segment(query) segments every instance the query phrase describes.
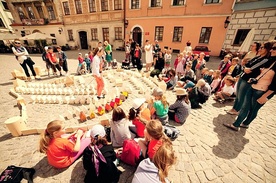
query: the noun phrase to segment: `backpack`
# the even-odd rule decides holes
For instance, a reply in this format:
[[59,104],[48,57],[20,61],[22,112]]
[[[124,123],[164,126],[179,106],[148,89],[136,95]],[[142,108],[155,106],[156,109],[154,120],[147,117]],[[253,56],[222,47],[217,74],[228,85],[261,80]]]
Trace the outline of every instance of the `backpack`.
[[1,173],[0,179],[0,183],[20,183],[23,178],[29,181],[27,182],[29,183],[33,183],[33,176],[35,172],[35,169],[31,168],[18,167],[13,165],[9,166]]
[[120,158],[123,162],[132,166],[137,166],[139,162],[140,157],[140,153],[141,149],[139,145],[135,140],[131,139],[127,140],[126,139],[123,143],[123,150]]
[[172,126],[167,124],[163,126],[164,128],[164,132],[172,141],[176,139],[180,133],[179,129],[178,129],[174,126]]

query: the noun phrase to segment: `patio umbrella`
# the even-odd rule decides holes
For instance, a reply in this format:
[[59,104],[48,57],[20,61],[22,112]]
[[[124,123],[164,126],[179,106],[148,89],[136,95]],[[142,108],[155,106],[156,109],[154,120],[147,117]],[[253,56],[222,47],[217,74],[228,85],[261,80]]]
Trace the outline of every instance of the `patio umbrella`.
[[28,35],[27,35],[18,39],[22,40],[41,40],[52,39],[56,39],[55,37],[49,36],[39,32],[35,32],[35,33]]
[[248,52],[251,44],[252,44],[253,39],[255,34],[255,30],[253,27],[248,33],[245,39],[240,47],[238,51],[241,52]]

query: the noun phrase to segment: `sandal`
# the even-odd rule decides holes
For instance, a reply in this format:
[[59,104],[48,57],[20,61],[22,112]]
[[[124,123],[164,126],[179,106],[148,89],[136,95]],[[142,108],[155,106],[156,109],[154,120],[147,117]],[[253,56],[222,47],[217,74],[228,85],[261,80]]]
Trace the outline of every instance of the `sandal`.
[[241,124],[240,127],[243,128],[248,129],[249,127],[249,125],[247,125]]
[[228,124],[224,123],[223,125],[228,128],[235,131],[239,131],[239,127],[236,127],[232,124]]
[[238,115],[240,113],[238,112],[234,112],[230,110],[225,112],[228,114],[233,115]]

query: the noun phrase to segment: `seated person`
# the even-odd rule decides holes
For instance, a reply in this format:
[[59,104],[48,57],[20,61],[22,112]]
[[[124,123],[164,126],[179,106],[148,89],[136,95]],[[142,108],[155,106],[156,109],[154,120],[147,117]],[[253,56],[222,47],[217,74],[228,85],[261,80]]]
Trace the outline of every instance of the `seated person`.
[[234,88],[233,86],[235,82],[235,79],[234,78],[230,76],[226,76],[224,79],[224,83],[225,83],[221,91],[217,92],[214,98],[214,99],[219,101],[220,103],[224,103],[226,99],[228,99],[232,96],[234,92]]
[[191,69],[192,65],[191,63],[187,63],[186,68],[184,72],[184,76],[183,77],[182,76],[180,80],[185,82],[185,81],[189,80],[193,82],[195,81],[195,74],[193,70]]
[[206,82],[205,81],[204,79],[199,79],[196,85],[196,86],[198,89],[199,103],[203,104],[204,103],[206,102],[211,94],[211,89],[210,85]]

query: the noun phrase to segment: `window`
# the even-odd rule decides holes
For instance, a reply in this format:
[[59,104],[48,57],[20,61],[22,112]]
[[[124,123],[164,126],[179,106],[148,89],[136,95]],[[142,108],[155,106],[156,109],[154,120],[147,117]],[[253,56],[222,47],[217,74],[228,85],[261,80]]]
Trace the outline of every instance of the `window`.
[[91,40],[98,40],[98,37],[97,28],[92,28],[91,31],[91,38],[92,36]]
[[122,40],[122,27],[115,27],[115,40]]
[[0,19],[0,27],[5,27],[5,26],[1,18]]
[[237,32],[235,39],[234,38],[234,43],[232,44],[237,45],[241,45],[245,39],[247,35],[250,30],[251,29],[239,29]]
[[42,6],[37,6],[36,8],[39,15],[39,18],[44,18],[44,15],[43,11]]
[[122,1],[120,0],[114,0],[114,10],[121,10],[122,8]]
[[74,41],[73,36],[73,30],[68,30],[68,33],[69,41]]
[[27,12],[30,19],[35,19],[35,15],[34,14],[31,6],[27,6]]
[[162,41],[163,40],[163,36],[164,28],[163,26],[156,26],[155,29],[155,39],[159,41]]
[[75,0],[76,13],[78,14],[82,14],[81,0]]
[[2,4],[5,10],[9,10],[7,3],[4,1],[2,1]]
[[103,40],[105,41],[109,41],[109,28],[105,28],[101,29],[103,30]]
[[70,15],[70,12],[68,0],[67,2],[63,2],[63,7],[65,16],[66,15]]
[[139,9],[139,0],[131,0],[131,9]]
[[173,6],[184,5],[185,0],[173,0]]
[[[56,45],[57,44],[56,39],[52,39],[52,44]],[[50,34],[50,36],[55,37],[56,37],[55,34]]]
[[48,13],[49,15],[49,19],[51,20],[55,20],[56,19],[54,11],[53,6],[47,6]]
[[18,7],[17,9],[19,16],[21,20],[23,19],[27,19],[27,18],[24,13],[22,7]]
[[151,7],[157,7],[161,6],[161,0],[151,0]]
[[90,0],[88,1],[89,3],[89,11],[90,13],[95,12],[96,12],[95,0]]
[[101,11],[108,11],[108,0],[101,0]]
[[199,40],[199,43],[205,43],[205,44],[209,43],[210,35],[211,35],[212,27],[202,27]]
[[219,0],[206,0],[205,3],[206,4],[212,4],[219,3]]
[[183,27],[174,27],[173,40],[173,42],[181,42],[182,39]]

